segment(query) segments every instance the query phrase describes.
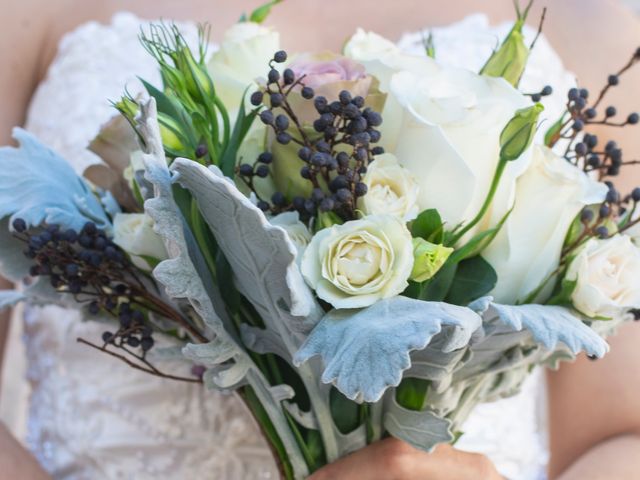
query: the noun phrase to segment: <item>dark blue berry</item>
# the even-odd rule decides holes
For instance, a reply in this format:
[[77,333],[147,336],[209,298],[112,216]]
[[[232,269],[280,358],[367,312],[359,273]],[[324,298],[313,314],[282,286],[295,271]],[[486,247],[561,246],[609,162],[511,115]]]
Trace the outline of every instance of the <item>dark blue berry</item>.
[[278,93],[272,93],[270,96],[270,102],[272,107],[277,107],[281,106],[284,102],[284,97],[282,94]]
[[260,118],[263,123],[267,125],[271,125],[274,121],[274,117],[273,113],[269,110],[263,110],[260,114]]
[[279,132],[276,136],[276,141],[282,145],[286,145],[290,143],[292,139],[291,135],[285,132]]
[[207,155],[208,153],[208,149],[206,145],[204,144],[199,144],[195,150],[195,154],[196,158],[201,158]]
[[287,116],[283,114],[279,114],[276,118],[275,121],[275,125],[278,130],[286,130],[289,126],[289,120]]
[[632,113],[628,116],[627,121],[627,123],[633,125],[637,124],[640,120],[640,115],[637,113]]
[[283,207],[286,203],[286,199],[283,193],[278,191],[277,191],[272,195],[271,200],[272,204],[278,207]]
[[278,63],[282,63],[286,61],[287,59],[287,55],[286,51],[282,50],[278,51],[274,54],[273,60]]
[[339,94],[339,100],[343,105],[347,105],[351,103],[352,99],[351,93],[346,90],[342,90]]
[[266,165],[262,164],[262,165],[257,166],[255,173],[258,177],[262,178],[266,178],[269,174],[269,167]]
[[313,98],[315,93],[313,89],[310,87],[309,87],[306,86],[302,88],[301,93],[302,97],[306,99],[311,99]]
[[605,226],[601,226],[597,228],[596,228],[595,232],[599,238],[604,239],[608,237],[609,236],[609,232],[607,228]]
[[275,69],[271,69],[268,74],[268,82],[271,83],[277,83],[280,78],[280,73]]
[[295,76],[294,71],[288,68],[284,70],[283,75],[283,80],[286,85],[289,85],[295,82]]
[[12,223],[13,229],[17,232],[21,233],[27,230],[27,225],[24,219],[20,218],[16,218]]
[[273,155],[272,153],[267,151],[262,153],[258,156],[258,162],[265,164],[271,164],[273,160]]
[[258,106],[262,104],[264,94],[260,91],[253,92],[250,98],[250,101],[253,106]]
[[249,177],[253,175],[253,166],[245,163],[245,164],[240,165],[239,170],[239,172],[241,176]]
[[609,75],[608,80],[608,84],[611,86],[615,86],[619,84],[619,77],[616,75]]

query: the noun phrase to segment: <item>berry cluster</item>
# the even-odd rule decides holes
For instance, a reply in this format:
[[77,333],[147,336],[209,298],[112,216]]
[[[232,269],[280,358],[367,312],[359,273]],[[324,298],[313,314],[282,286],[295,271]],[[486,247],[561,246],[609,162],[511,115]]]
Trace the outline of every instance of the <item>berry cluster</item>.
[[564,156],[568,161],[589,173],[595,174],[608,185],[609,189],[606,199],[597,213],[588,208],[583,211],[581,219],[587,233],[604,239],[613,234],[607,226],[615,218],[626,220],[618,231],[625,230],[637,222],[630,221],[640,202],[640,187],[623,196],[607,178],[619,175],[623,166],[639,164],[640,160],[624,160],[622,149],[613,140],[601,142],[598,136],[587,131],[591,126],[622,127],[631,126],[640,123],[640,115],[635,112],[628,114],[625,118],[618,120],[618,109],[612,105],[602,108],[602,103],[610,89],[619,85],[621,76],[640,61],[640,48],[638,48],[626,65],[617,72],[608,76],[606,83],[594,100],[590,102],[590,92],[584,88],[571,88],[567,95],[567,108],[566,119],[556,128],[548,143],[552,147],[562,140],[566,143]]
[[[275,141],[282,145],[298,144],[297,155],[302,164],[298,175],[312,184],[311,194],[307,198],[300,196],[289,198],[282,192],[275,192],[269,201],[260,198],[254,187],[254,177],[269,177],[273,156],[271,152],[263,152],[253,165],[246,163],[239,166],[237,172],[246,185],[258,196],[260,209],[274,213],[290,210],[298,211],[303,221],[308,221],[322,212],[333,212],[345,221],[356,218],[357,199],[367,194],[367,186],[362,182],[362,178],[374,156],[384,153],[383,147],[373,145],[379,142],[381,136],[378,128],[382,122],[382,116],[365,105],[365,99],[361,96],[354,96],[346,90],[340,91],[338,100],[330,101],[324,96],[316,95],[313,89],[304,84],[304,76],[297,78],[292,70],[288,68],[281,73],[274,67],[274,63],[284,63],[288,57],[285,51],[278,51],[271,61],[266,87],[252,94],[250,101],[256,107],[265,106],[260,115],[261,121],[273,130]],[[312,101],[318,117],[312,122],[313,132],[305,130],[287,98],[295,88],[306,101]]]
[[12,222],[16,237],[26,243],[25,255],[36,262],[30,269],[31,276],[48,277],[51,284],[56,290],[73,294],[77,302],[86,304],[90,314],[96,315],[102,311],[106,312],[119,319],[119,329],[115,332],[104,332],[102,338],[105,344],[111,344],[121,347],[126,346],[140,349],[143,355],[153,347],[152,329],[148,326],[145,312],[148,308],[140,295],[146,290],[136,275],[133,268],[125,254],[108,237],[104,231],[91,222],[87,222],[79,232],[73,229],[61,230],[58,225],[50,225],[36,231],[28,230],[24,219],[17,219]]

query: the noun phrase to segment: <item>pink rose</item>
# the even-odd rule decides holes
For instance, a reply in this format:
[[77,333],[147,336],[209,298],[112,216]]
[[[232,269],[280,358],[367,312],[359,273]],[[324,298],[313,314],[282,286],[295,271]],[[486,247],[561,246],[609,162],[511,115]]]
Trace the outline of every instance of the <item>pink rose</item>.
[[[371,79],[367,74],[364,66],[351,59],[331,53],[327,52],[318,54],[305,54],[296,58],[289,66],[295,74],[296,79],[305,74],[304,84],[317,90],[325,86],[338,83],[347,82],[357,82],[358,89],[364,90],[361,92],[351,92],[354,94],[366,95],[370,85]],[[365,80],[365,82],[358,82],[360,80]]]

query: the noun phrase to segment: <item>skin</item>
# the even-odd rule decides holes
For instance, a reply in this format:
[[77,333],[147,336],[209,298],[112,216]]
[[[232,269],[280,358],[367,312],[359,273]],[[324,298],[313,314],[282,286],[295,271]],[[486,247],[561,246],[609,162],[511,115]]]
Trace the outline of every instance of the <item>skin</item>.
[[[640,326],[633,324],[624,326],[610,341],[612,350],[605,359],[594,362],[581,358],[548,375],[549,420],[551,457],[549,470],[550,480],[634,479],[640,467],[640,411],[637,407],[640,398]],[[10,127],[23,124],[29,100],[56,53],[56,46],[61,35],[88,20],[107,22],[114,12],[127,9],[145,18],[197,19],[210,22],[213,27],[213,40],[217,41],[226,27],[236,20],[242,11],[252,11],[261,1],[237,0],[232,3],[216,0],[139,0],[132,2],[121,0],[88,1],[60,0],[53,2],[24,0],[3,5],[3,27],[0,31],[0,105],[0,144],[11,143]],[[471,0],[448,0],[446,10],[439,3],[420,0],[394,0],[392,8],[373,8],[370,2],[344,2],[340,0],[289,0],[275,9],[268,22],[281,32],[284,46],[295,46],[294,50],[340,49],[342,41],[360,25],[394,39],[404,31],[449,23],[477,10],[485,12],[494,23],[513,19],[513,8],[509,0],[484,1],[481,5]],[[635,48],[640,45],[640,21],[614,0],[555,0],[550,3],[544,32],[568,66],[594,95],[598,91],[607,75],[626,62]],[[373,480],[495,480],[501,478],[487,457],[442,446],[429,455],[395,439],[385,439],[314,473],[310,479]],[[37,480],[50,478],[0,424],[0,479],[27,478]],[[640,68],[635,68],[611,94],[610,101],[626,113],[640,110],[640,98],[631,86],[640,84]],[[600,134],[602,138],[615,138],[629,152],[640,152],[640,134],[629,128]],[[619,183],[624,192],[640,180],[640,170],[628,169]],[[535,26],[540,16],[541,5],[535,5],[529,20]],[[8,321],[0,321],[0,345],[4,343]],[[322,28],[309,28],[309,22],[299,19],[310,19]]]

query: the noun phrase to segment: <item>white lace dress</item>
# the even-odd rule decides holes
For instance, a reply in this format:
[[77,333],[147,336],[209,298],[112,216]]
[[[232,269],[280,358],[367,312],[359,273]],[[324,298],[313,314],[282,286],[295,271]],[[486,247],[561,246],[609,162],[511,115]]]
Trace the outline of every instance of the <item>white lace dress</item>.
[[[98,339],[105,326],[95,322],[81,322],[77,314],[54,307],[27,310],[25,314],[25,339],[29,362],[28,379],[32,388],[29,412],[27,443],[51,476],[61,480],[151,479],[155,480],[202,479],[233,480],[277,478],[277,472],[269,450],[253,421],[239,400],[192,385],[160,379],[135,370],[75,342],[78,337]],[[118,99],[126,86],[133,95],[140,90],[136,75],[160,83],[154,62],[139,44],[137,38],[142,20],[128,13],[119,13],[106,25],[90,22],[63,37],[57,56],[33,99],[26,127],[70,161],[78,172],[98,159],[84,148],[107,119],[115,113],[108,101]],[[547,459],[542,413],[544,405],[541,376],[537,373],[525,385],[520,396],[480,406],[466,424],[459,447],[488,454],[504,475],[513,480],[542,480]],[[457,24],[434,31],[438,56],[477,70],[508,27],[490,28],[484,16],[473,16]],[[538,43],[523,83],[525,89],[538,90],[551,79],[570,83],[557,57],[543,38]],[[422,34],[405,35],[400,44],[408,50],[420,51]],[[196,34],[194,25],[182,25],[188,37]]]

